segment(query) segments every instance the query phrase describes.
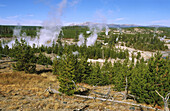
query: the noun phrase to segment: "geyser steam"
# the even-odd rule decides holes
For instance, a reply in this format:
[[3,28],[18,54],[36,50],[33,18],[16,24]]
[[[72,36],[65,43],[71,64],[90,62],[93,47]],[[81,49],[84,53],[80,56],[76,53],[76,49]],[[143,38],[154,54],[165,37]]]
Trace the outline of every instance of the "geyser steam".
[[[61,19],[60,19],[62,15],[63,11],[63,10],[65,7],[67,3],[67,0],[62,0],[61,3],[59,3],[57,7],[58,7],[57,9],[53,9],[49,14],[48,19],[44,21],[42,25],[43,25],[43,28],[38,32],[37,33],[37,37],[34,39],[33,39],[30,37],[26,36],[26,34],[22,34],[22,36],[30,46],[33,46],[34,43],[36,46],[46,45],[44,46],[51,46],[53,42],[57,40],[61,30],[62,24]],[[21,29],[22,28],[18,27],[14,29],[14,34],[12,34],[20,40],[21,39],[20,35]],[[16,41],[14,40],[7,44],[11,46],[8,46],[11,48],[13,43]]]
[[79,36],[79,40],[77,44],[79,47],[84,44],[85,38],[84,40],[83,34],[80,34]]
[[21,25],[19,24],[18,23],[17,28],[16,26],[13,30],[13,37],[20,37],[21,29]]
[[66,6],[67,2],[67,0],[62,0],[62,1],[60,4],[59,2],[58,9],[53,9],[57,11],[54,11],[50,12],[49,17],[49,19],[43,22],[43,26],[44,26],[40,31],[40,33],[38,35],[39,41],[38,46],[44,45],[49,46],[51,46],[54,40],[55,41],[57,40],[59,35],[62,30],[61,27],[62,27],[62,23],[60,17],[62,16],[63,10]]
[[106,29],[105,32],[106,30],[105,34],[108,35],[108,26],[104,24],[96,24],[98,25],[94,24],[90,24],[89,27],[91,33],[90,37],[87,38],[86,46],[88,46],[86,47],[94,45],[97,39],[98,35],[99,31],[100,32],[105,28]]
[[[104,29],[105,29],[105,33],[107,37],[109,31],[109,27],[105,24],[96,24],[90,23],[92,24],[88,24],[90,25],[88,26],[90,30],[91,31],[86,31],[87,35],[88,34],[92,33],[91,34],[87,39],[86,44],[87,47],[90,46],[94,45],[97,39],[98,35],[98,33],[102,31]],[[85,40],[82,33],[81,35],[80,33],[79,37],[79,41],[77,43],[78,46],[80,46],[84,44]]]

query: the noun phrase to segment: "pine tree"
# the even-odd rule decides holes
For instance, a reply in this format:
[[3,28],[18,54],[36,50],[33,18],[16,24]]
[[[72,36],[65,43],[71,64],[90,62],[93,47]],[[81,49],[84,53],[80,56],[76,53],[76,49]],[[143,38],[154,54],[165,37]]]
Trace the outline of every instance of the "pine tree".
[[60,70],[59,73],[58,79],[60,83],[60,87],[59,91],[68,95],[73,95],[75,90],[74,90],[75,88],[74,83],[72,81],[73,79],[76,83],[77,82],[76,78],[77,74],[77,68],[76,70],[77,64],[77,58],[71,53],[67,53],[62,59],[62,66],[59,68],[61,68],[61,72]]
[[111,84],[111,80],[112,76],[111,74],[112,72],[112,66],[111,62],[109,62],[106,60],[101,69],[102,75],[102,85],[106,85]]
[[114,76],[114,81],[115,89],[119,91],[121,91],[125,89],[126,81],[126,76],[129,82],[130,80],[129,81],[131,73],[129,72],[131,72],[131,68],[129,66],[128,68],[127,62],[129,61],[124,61],[124,63],[122,64],[119,62],[114,64],[114,67],[113,67],[115,75]]
[[28,46],[26,42],[24,42],[26,41],[21,39],[21,42],[20,42],[16,40],[16,42],[13,47],[15,50],[18,49],[17,52],[16,57],[15,55],[17,62],[16,64],[13,64],[14,69],[20,71],[24,71],[30,73],[34,73],[36,68],[36,66],[33,62],[31,58],[35,57],[34,56],[33,52],[32,51],[30,46]]
[[39,56],[38,57],[37,63],[43,65],[52,65],[52,61],[51,61],[50,57],[47,57],[40,52]]
[[146,65],[143,63],[141,63],[138,67],[133,70],[133,76],[132,74],[133,80],[132,78],[131,93],[136,96],[140,98],[136,100],[139,102],[144,102],[148,104],[152,104],[157,105],[155,104],[161,105],[163,104],[162,99],[156,94],[155,90],[159,91],[161,95],[165,96],[168,92],[170,89],[169,85],[170,83],[170,60],[166,59],[166,60],[162,58],[160,54],[158,52],[156,55],[149,60],[147,65]]
[[137,57],[135,58],[140,59],[141,55],[140,51],[139,53],[138,51],[137,56]]
[[92,71],[89,77],[88,78],[87,83],[91,85],[97,85],[95,84],[102,85],[102,76],[100,66],[98,62],[97,61],[96,65],[93,66]]
[[87,63],[87,57],[83,57],[79,60],[78,69],[78,76],[76,77],[78,82],[81,82],[86,83],[88,78],[89,77],[92,70],[92,66],[91,65],[88,61]]
[[3,50],[3,54],[8,55],[10,51],[8,44],[7,46],[6,44]]

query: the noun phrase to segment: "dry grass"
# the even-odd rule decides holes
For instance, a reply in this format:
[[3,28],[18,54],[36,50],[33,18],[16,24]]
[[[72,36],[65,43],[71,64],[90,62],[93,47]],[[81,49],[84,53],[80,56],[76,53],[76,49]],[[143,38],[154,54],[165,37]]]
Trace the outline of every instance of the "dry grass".
[[[131,106],[126,105],[118,104],[115,103],[114,105],[110,102],[104,102],[97,100],[96,101],[91,99],[84,101],[85,99],[73,96],[70,96],[55,94],[50,95],[49,93],[43,91],[51,85],[53,89],[57,89],[59,88],[59,84],[55,76],[51,72],[47,72],[39,74],[27,74],[23,72],[19,72],[10,70],[10,68],[5,68],[7,69],[0,70],[0,110],[20,110],[22,109],[26,111],[31,111],[35,110],[36,111],[43,110],[47,110],[68,111],[72,111],[76,109],[81,109],[87,106],[85,109],[89,111],[103,111],[107,110],[112,111],[128,111]],[[103,86],[101,87],[97,87],[96,92],[98,92],[106,94],[108,91],[109,87],[114,87],[112,86]],[[45,70],[50,68],[45,68],[45,66],[37,65],[37,70]],[[78,84],[80,85],[87,88],[92,89],[93,87],[86,84]],[[115,93],[114,91],[111,91],[111,95]],[[139,109],[135,108],[136,111]],[[94,94],[90,95],[93,96]],[[133,102],[135,101],[130,101]]]

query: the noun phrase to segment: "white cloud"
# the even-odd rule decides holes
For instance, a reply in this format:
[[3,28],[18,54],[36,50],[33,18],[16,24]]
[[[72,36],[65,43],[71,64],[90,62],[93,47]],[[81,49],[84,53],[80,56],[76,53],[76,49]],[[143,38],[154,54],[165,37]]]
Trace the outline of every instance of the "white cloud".
[[7,19],[21,19],[29,17],[33,17],[35,15],[31,14],[26,14],[28,15],[19,15],[9,16],[5,18]]
[[69,22],[63,21],[63,26],[76,25],[83,24],[80,22]]
[[26,20],[21,20],[21,24],[20,22],[21,25],[34,26],[42,26],[42,21],[40,20],[35,20],[30,19]]
[[5,17],[8,19],[15,19],[19,17],[19,15],[14,15],[16,16],[11,16]]
[[29,14],[25,16],[33,17],[35,15],[31,14]]
[[107,23],[107,19],[104,12],[102,11],[104,10],[96,10],[95,14],[94,15],[94,22],[103,23]]
[[116,18],[115,21],[121,21],[125,19],[126,18]]
[[43,23],[41,22],[43,21],[39,20],[25,19],[16,20],[14,19],[9,19],[5,18],[7,19],[1,18],[0,19],[0,25],[17,25],[18,23],[22,25],[35,26],[39,26]]
[[114,12],[113,10],[108,10],[107,12],[109,16],[112,16]]
[[78,4],[81,0],[72,0],[72,2],[70,2],[70,4],[72,7]]
[[0,7],[6,7],[6,5],[4,4],[0,4]]
[[66,7],[67,1],[68,0],[62,0],[58,5],[58,12],[60,17],[63,13],[63,9]]
[[161,25],[170,26],[170,19],[168,20],[159,20],[151,21],[151,24],[157,25]]

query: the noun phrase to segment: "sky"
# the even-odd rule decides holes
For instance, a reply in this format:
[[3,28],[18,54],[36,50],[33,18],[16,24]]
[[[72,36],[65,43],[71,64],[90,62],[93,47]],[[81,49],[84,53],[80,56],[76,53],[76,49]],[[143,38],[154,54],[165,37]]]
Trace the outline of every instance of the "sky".
[[111,24],[126,24],[149,25],[157,25],[170,26],[170,0],[0,0],[0,24],[3,25],[15,25],[19,24],[22,25],[42,25],[44,21],[48,20],[52,17],[60,19],[62,23],[62,25],[68,25],[74,23],[93,22]]

